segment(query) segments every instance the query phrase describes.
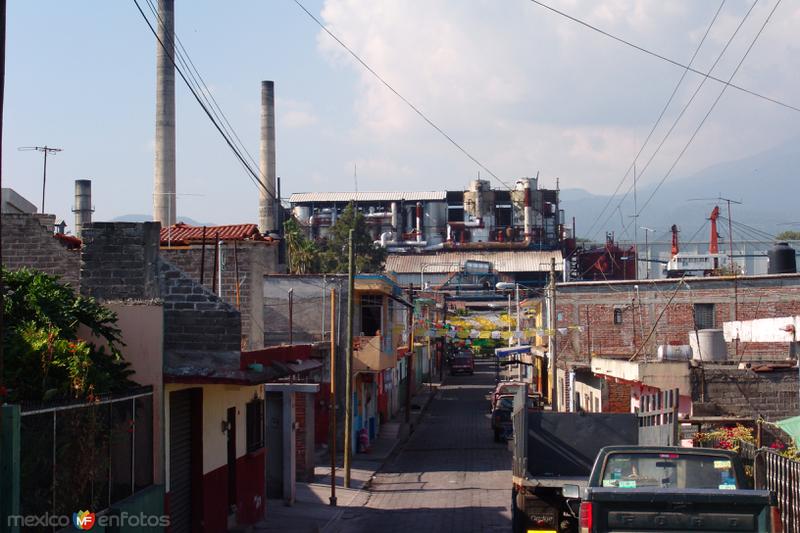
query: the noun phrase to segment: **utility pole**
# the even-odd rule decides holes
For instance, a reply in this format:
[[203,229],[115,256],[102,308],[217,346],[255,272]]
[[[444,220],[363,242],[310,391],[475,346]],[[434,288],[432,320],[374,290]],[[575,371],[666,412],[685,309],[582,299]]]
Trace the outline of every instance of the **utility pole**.
[[647,227],[641,227],[641,229],[645,230],[645,244],[647,264],[646,265],[646,279],[649,279],[650,269],[650,249],[648,243],[648,234],[651,232],[655,233],[654,229]]
[[550,367],[549,391],[550,395],[551,409],[555,411],[559,410],[557,379],[557,346],[556,329],[557,325],[556,312],[556,289],[555,258],[551,258],[550,271],[550,277],[548,291],[549,306],[548,321],[548,348]]
[[443,372],[444,362],[447,352],[447,331],[448,331],[446,326],[448,309],[447,306],[447,301],[448,297],[447,293],[443,293],[443,316],[442,320],[443,328],[445,334],[442,339],[441,351],[440,355],[439,364],[439,372],[440,382],[444,381],[443,380]]
[[56,155],[59,152],[63,151],[63,149],[50,147],[46,146],[37,146],[21,147],[17,149],[20,151],[38,151],[43,153],[43,173],[42,196],[41,213],[44,214],[45,210],[45,193],[46,183],[47,161],[48,154]]
[[406,381],[405,416],[405,423],[410,424],[411,397],[412,389],[411,383],[412,379],[413,363],[413,349],[414,345],[413,330],[413,316],[414,308],[413,303],[414,299],[413,288],[413,284],[409,284],[408,293],[410,306],[407,323],[408,331],[408,343]]
[[331,494],[329,499],[330,505],[335,507],[337,505],[336,490],[336,441],[337,437],[336,426],[337,403],[336,390],[336,345],[334,332],[336,323],[335,319],[336,313],[335,288],[331,286],[330,293],[330,361],[330,449],[331,473]]
[[354,230],[350,228],[348,242],[348,304],[347,319],[345,373],[345,409],[344,464],[344,487],[350,488],[351,475],[352,423],[352,375],[353,341],[354,289],[354,251],[353,246]]
[[290,346],[293,345],[293,288],[289,288],[288,291],[288,342]]

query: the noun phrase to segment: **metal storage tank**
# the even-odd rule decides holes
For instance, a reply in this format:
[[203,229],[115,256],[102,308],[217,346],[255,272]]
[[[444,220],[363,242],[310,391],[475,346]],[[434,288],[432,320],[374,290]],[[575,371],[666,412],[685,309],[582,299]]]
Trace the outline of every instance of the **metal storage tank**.
[[295,206],[293,209],[293,213],[295,217],[300,223],[304,224],[308,224],[311,215],[311,211],[310,207],[306,206]]
[[795,250],[786,242],[778,242],[768,253],[768,274],[773,274],[794,273],[797,271]]
[[698,361],[709,362],[726,361],[728,357],[727,345],[724,339],[723,329],[703,329],[696,331],[689,331],[689,337],[690,345],[692,349],[693,359]]
[[442,243],[445,237],[446,232],[447,214],[447,206],[446,202],[437,202],[429,201],[424,204],[423,211],[423,224],[425,239],[429,245],[436,245]]

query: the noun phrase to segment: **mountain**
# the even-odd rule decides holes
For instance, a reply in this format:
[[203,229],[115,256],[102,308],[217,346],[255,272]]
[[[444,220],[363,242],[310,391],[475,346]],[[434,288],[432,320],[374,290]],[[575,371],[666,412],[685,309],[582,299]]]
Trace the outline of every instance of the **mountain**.
[[[111,220],[113,222],[143,222],[152,221],[152,215],[134,214],[127,214],[116,217]],[[183,216],[177,218],[178,221],[193,226],[211,226],[216,225],[213,223],[207,223],[199,222],[188,217]]]
[[[763,239],[800,225],[791,226],[800,220],[795,192],[797,182],[796,169],[800,168],[800,139],[795,139],[779,146],[752,156],[711,166],[687,177],[667,179],[641,214],[636,225],[657,230],[649,236],[658,240],[668,239],[669,227],[677,223],[683,240],[707,240],[709,231],[707,220],[714,205],[719,205],[722,217],[727,217],[727,203],[717,198],[724,197],[741,203],[731,203],[734,240]],[[593,195],[581,189],[565,189],[561,191],[561,207],[565,212],[567,223],[571,226],[572,216],[576,217],[576,234],[583,238],[610,199],[608,195]],[[601,241],[606,231],[614,231],[617,240],[632,240],[634,223],[629,219],[634,210],[632,194],[627,197],[620,207],[622,214],[617,210],[617,205],[630,184],[629,180],[622,187],[588,237]],[[637,193],[639,207],[644,204],[655,188],[654,184],[640,186]],[[718,233],[727,237],[727,221],[719,220]],[[639,240],[643,242],[645,230],[638,229]],[[621,233],[622,221],[628,226],[627,233]],[[607,220],[607,227],[600,227]]]

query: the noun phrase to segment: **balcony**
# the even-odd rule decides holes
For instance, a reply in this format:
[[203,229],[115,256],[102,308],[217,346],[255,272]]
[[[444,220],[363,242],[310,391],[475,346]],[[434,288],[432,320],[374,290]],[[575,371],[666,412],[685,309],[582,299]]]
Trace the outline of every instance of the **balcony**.
[[355,371],[371,371],[376,372],[395,367],[396,357],[392,354],[386,352],[386,343],[381,336],[358,336],[354,338],[354,349],[353,366]]

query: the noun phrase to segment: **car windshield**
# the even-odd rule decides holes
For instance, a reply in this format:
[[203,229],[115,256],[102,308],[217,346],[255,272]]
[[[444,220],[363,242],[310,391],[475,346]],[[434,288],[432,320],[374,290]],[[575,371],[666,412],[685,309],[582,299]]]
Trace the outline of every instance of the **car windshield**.
[[608,457],[603,475],[602,487],[631,488],[645,487],[710,489],[733,490],[738,488],[736,475],[730,457],[721,455],[682,454],[676,453],[614,453]]

